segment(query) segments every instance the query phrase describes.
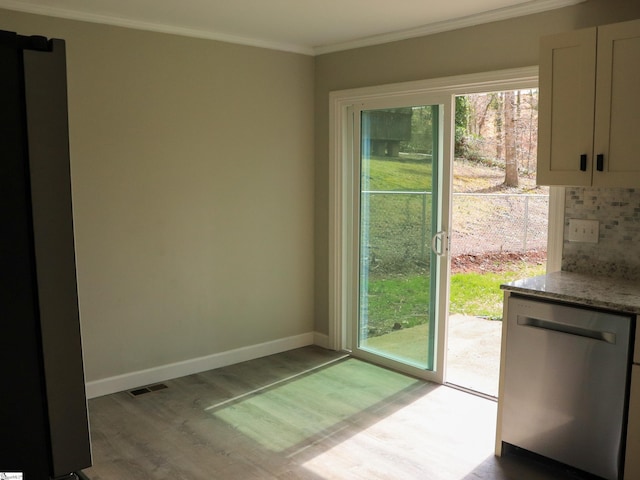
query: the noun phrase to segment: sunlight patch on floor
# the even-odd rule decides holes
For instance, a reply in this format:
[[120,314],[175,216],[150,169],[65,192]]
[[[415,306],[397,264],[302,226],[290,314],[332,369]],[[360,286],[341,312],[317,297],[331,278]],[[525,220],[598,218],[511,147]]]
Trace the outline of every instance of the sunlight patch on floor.
[[243,434],[251,438],[263,447],[275,452],[292,452],[300,450],[315,439],[326,437],[349,423],[351,417],[367,411],[375,412],[405,390],[421,383],[419,380],[365,363],[355,359],[346,359],[303,375],[297,375],[289,380],[253,392],[249,395],[205,409],[211,414],[224,421]]
[[[396,454],[394,462],[398,478],[416,479],[425,478],[436,480],[463,480],[480,465],[493,457],[496,410],[496,403],[441,386],[412,403],[410,408],[400,409],[378,422],[313,457],[303,464],[306,469],[323,479],[357,478],[378,479],[382,478],[378,472],[388,471],[388,459],[385,454],[391,443]],[[455,449],[461,461],[452,463],[450,449]],[[390,426],[403,424],[403,438],[397,438],[397,428]],[[422,412],[423,421],[415,423],[416,409]],[[368,458],[366,463],[354,462],[352,458]],[[398,452],[403,452],[402,456],[398,459]]]

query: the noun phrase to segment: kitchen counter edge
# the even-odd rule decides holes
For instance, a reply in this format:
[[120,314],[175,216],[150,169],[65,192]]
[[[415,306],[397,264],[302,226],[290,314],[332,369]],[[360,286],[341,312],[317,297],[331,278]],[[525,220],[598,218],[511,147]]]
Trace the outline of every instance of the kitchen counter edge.
[[561,271],[514,281],[501,285],[501,289],[514,293],[523,294],[586,306],[606,309],[640,315],[640,281],[635,281]]

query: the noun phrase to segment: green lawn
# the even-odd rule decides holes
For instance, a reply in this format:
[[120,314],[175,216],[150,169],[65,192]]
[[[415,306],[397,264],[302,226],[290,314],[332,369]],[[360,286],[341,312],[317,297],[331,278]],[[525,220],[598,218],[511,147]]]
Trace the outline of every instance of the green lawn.
[[404,277],[399,276],[374,280],[370,280],[368,292],[368,324],[369,336],[375,336],[384,334],[393,330],[396,323],[402,328],[408,328],[418,325],[427,323],[429,317],[430,289],[430,278],[426,275],[412,275]]
[[369,168],[368,177],[370,190],[398,191],[431,191],[432,187],[432,167],[431,162],[425,159],[414,159],[403,157],[395,159],[391,159],[387,157],[377,157],[373,156],[368,160]]
[[533,265],[522,263],[513,265],[511,271],[498,273],[460,273],[451,276],[450,287],[450,301],[449,308],[451,314],[456,313],[484,317],[501,321],[503,304],[503,293],[500,289],[500,284],[522,278],[545,274],[545,265]]
[[[382,335],[401,328],[410,328],[414,326],[427,323],[429,314],[429,288],[430,278],[426,275],[415,274],[407,276],[397,276],[389,278],[372,279],[369,283],[368,308],[368,324],[369,336]],[[502,319],[502,310],[503,292],[500,288],[500,284],[521,278],[543,274],[545,269],[544,265],[532,265],[524,263],[513,263],[511,271],[499,273],[460,273],[452,275],[450,281],[450,314],[458,313],[467,315],[480,316],[498,320]]]

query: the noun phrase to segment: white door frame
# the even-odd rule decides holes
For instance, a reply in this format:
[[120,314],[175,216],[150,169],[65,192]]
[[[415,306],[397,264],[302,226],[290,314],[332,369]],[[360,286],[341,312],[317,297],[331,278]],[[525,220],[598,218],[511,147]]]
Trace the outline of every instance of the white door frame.
[[[350,344],[349,316],[355,311],[353,303],[358,301],[352,293],[355,280],[352,270],[353,260],[353,197],[354,171],[351,135],[352,123],[347,112],[352,105],[380,99],[401,98],[410,95],[420,94],[440,96],[447,93],[453,97],[457,94],[478,93],[538,87],[538,66],[490,72],[345,90],[331,92],[329,96],[330,145],[329,182],[329,349],[346,350]],[[561,260],[564,211],[564,188],[552,188],[549,201],[548,260],[548,271],[559,270]],[[440,324],[436,342],[436,369],[441,373],[437,381],[443,382],[444,372],[441,367],[446,346],[446,325]],[[448,295],[447,288],[441,289],[440,295]],[[443,195],[449,191],[450,186],[444,186]],[[450,225],[450,218],[443,223]]]

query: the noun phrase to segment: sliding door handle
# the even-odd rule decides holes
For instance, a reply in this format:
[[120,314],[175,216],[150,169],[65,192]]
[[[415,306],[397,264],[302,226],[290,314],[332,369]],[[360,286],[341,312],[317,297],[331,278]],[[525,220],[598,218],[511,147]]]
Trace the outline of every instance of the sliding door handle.
[[596,169],[601,172],[604,171],[604,154],[598,154],[597,156],[596,165]]
[[446,231],[438,231],[432,238],[432,242],[431,247],[434,254],[441,257],[447,255],[448,251],[448,236]]
[[587,169],[587,154],[582,154],[580,157],[580,171],[581,171],[585,172]]

